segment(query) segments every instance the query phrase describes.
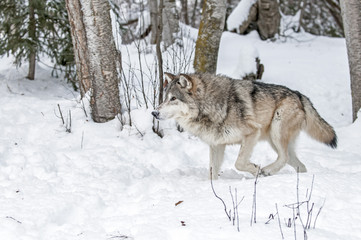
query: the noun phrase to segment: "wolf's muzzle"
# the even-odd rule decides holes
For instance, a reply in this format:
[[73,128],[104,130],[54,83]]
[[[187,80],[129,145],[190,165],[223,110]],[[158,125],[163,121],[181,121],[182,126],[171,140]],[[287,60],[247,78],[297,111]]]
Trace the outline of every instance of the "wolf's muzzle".
[[158,121],[159,119],[159,111],[154,111],[151,113]]

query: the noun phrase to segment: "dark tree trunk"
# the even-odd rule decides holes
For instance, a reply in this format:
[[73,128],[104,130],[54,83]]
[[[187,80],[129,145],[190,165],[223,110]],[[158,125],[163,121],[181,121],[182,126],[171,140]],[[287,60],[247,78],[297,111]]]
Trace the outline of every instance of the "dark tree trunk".
[[159,26],[157,27],[156,36],[156,49],[158,62],[159,78],[159,92],[158,103],[159,105],[163,103],[163,62],[161,50],[160,45],[161,39],[162,41],[163,27],[163,9],[164,5],[163,0],[160,0],[159,7],[159,13],[158,20]]
[[188,10],[188,0],[181,0],[182,8],[182,12],[183,20],[186,25],[189,25]]
[[198,0],[195,0],[193,9],[192,14],[191,21],[191,25],[192,27],[196,27],[195,25],[196,13],[198,5]]
[[33,0],[29,0],[29,8],[28,6],[29,12],[29,21],[28,32],[31,43],[30,49],[29,60],[29,69],[27,77],[30,80],[34,80],[35,76],[36,56],[36,23],[34,5],[33,7],[34,2]]

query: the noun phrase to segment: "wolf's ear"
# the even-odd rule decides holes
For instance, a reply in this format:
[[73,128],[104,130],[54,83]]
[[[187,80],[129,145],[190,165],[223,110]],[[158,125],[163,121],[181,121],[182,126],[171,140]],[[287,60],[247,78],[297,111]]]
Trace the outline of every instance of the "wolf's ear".
[[193,82],[191,77],[185,74],[180,74],[179,81],[180,85],[184,88],[186,88],[190,92],[193,87]]
[[163,88],[164,89],[167,87],[168,83],[172,81],[175,77],[176,76],[170,73],[165,72],[164,75],[165,81],[164,79]]

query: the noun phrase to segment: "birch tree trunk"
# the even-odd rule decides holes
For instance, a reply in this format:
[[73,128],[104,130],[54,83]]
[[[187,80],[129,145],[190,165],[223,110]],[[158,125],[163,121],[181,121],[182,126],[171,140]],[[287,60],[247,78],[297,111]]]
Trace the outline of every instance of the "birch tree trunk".
[[92,113],[92,119],[96,122],[105,122],[115,118],[120,111],[120,106],[117,69],[116,70],[117,53],[113,37],[110,16],[110,6],[108,1],[98,0],[66,0],[67,9],[69,14],[69,18],[71,26],[72,37],[76,59],[78,77],[80,81],[80,85],[82,94],[90,90],[90,102]]
[[79,82],[79,86],[81,94],[81,97],[84,97],[85,93],[89,91],[91,87],[91,81],[88,56],[87,39],[85,31],[85,26],[83,22],[83,14],[81,10],[81,4],[79,0],[66,0],[66,5],[68,13],[71,32],[72,37],[73,49],[75,58],[77,75]]
[[204,1],[202,17],[200,24],[197,41],[196,42],[195,56],[194,63],[194,68],[196,72],[201,72],[216,73],[218,54],[219,46],[222,33],[225,25],[226,7],[226,0],[206,0]]
[[343,20],[344,26],[348,56],[350,72],[351,82],[352,107],[353,113],[353,121],[355,121],[357,117],[357,113],[361,107],[361,0],[341,0],[340,2]]

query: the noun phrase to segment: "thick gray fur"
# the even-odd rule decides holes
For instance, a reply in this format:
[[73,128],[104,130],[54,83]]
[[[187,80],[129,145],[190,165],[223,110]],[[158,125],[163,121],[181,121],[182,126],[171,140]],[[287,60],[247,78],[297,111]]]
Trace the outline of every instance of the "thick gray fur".
[[265,175],[271,175],[276,173],[288,163],[298,171],[307,172],[305,165],[297,158],[294,148],[295,139],[302,129],[315,139],[328,145],[334,149],[337,145],[337,138],[334,130],[317,112],[308,98],[300,93],[283,86],[247,80],[235,80],[225,76],[206,74],[185,74],[173,75],[166,72],[166,90],[164,103],[159,106],[152,114],[159,119],[173,118],[183,128],[210,145],[210,166],[212,170],[212,176],[216,179],[223,161],[225,146],[231,144],[240,144],[241,146],[235,165],[236,169],[249,172],[255,176],[261,168],[249,161],[254,147],[259,140],[267,140],[278,155],[276,161],[269,165],[262,168],[261,173]]

